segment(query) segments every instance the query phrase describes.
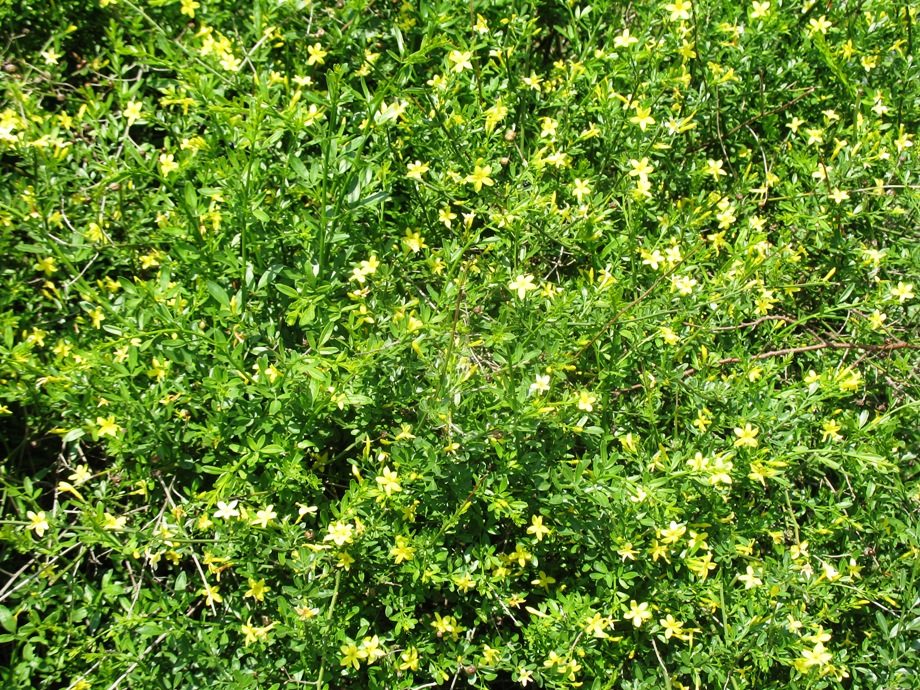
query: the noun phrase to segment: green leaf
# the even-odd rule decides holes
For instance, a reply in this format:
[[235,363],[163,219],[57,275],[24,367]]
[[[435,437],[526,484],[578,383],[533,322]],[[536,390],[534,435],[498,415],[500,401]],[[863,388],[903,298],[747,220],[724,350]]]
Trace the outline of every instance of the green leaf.
[[15,618],[7,607],[0,605],[0,626],[1,626],[10,633],[15,633],[18,627],[16,618]]
[[215,282],[209,280],[207,283],[207,289],[211,296],[215,298],[220,305],[226,308],[229,308],[230,300],[226,290]]

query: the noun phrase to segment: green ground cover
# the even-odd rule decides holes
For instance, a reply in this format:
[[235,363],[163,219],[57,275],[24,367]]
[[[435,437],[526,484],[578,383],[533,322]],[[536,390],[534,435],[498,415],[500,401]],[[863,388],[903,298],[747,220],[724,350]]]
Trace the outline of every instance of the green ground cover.
[[829,2],[704,0],[648,2],[306,0],[109,0],[44,3],[16,0],[0,7],[5,32],[0,91],[0,681],[5,688],[179,688],[920,688],[920,486],[916,451],[920,437],[920,203],[916,141],[920,111],[916,5],[879,0]]

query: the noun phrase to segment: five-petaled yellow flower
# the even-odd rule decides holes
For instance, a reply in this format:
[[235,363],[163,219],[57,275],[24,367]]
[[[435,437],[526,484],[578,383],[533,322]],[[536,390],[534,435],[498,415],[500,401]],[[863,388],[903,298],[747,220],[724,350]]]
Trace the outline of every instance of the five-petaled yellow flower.
[[759,433],[759,428],[753,427],[750,423],[746,423],[744,428],[735,428],[734,432],[737,438],[734,443],[734,447],[756,447],[758,444],[756,437]]
[[465,182],[473,184],[475,192],[479,192],[481,190],[483,185],[488,186],[493,186],[494,182],[489,176],[491,173],[491,166],[489,165],[481,166],[475,165],[473,173],[472,173],[465,178]]
[[430,167],[429,163],[424,163],[418,160],[408,165],[407,177],[418,180],[421,180],[423,174],[429,171]]
[[270,591],[270,587],[266,586],[264,579],[257,581],[252,578],[248,578],[249,589],[244,593],[244,597],[251,597],[260,602],[264,601],[264,596],[266,592]]
[[376,476],[376,481],[385,492],[388,497],[394,492],[398,492],[402,491],[402,487],[398,482],[399,478],[397,472],[393,471],[389,467],[385,467],[381,476]]
[[318,42],[307,48],[309,56],[307,60],[307,65],[324,64],[324,57],[328,55],[328,52],[324,50],[321,44]]
[[528,534],[533,534],[539,543],[544,536],[550,533],[551,529],[543,525],[543,517],[535,514],[532,518],[532,524],[526,530]]
[[27,528],[34,530],[38,537],[41,538],[49,527],[45,512],[43,510],[36,513],[32,511],[27,511],[27,518],[31,521]]
[[509,290],[515,292],[516,290],[519,299],[524,299],[528,291],[536,289],[537,287],[533,281],[534,277],[535,276],[522,274],[517,276],[517,278],[508,285]]
[[627,620],[631,620],[635,627],[640,627],[644,621],[651,619],[652,615],[651,611],[649,611],[649,604],[645,602],[639,604],[633,599],[630,604],[630,610],[623,616]]

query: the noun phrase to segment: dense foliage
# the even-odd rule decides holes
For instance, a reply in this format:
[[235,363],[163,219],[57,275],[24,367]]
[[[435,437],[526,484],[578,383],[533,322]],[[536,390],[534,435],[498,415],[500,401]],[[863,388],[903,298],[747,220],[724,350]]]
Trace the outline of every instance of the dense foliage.
[[920,472],[916,451],[920,437],[920,203],[916,141],[920,107],[915,5],[887,0],[824,2],[704,0],[613,2],[307,0],[83,0],[13,5],[0,85],[0,441],[0,683],[9,688],[647,688],[914,688],[920,686]]

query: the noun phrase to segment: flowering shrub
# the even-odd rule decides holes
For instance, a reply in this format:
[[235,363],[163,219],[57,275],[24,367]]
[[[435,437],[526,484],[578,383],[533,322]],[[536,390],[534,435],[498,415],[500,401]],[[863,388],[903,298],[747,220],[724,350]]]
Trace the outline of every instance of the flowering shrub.
[[5,687],[64,688],[481,688],[916,688],[920,639],[918,429],[920,247],[915,139],[920,113],[914,5],[894,2],[573,2],[311,3],[304,0],[100,0],[95,8],[45,16],[26,36],[12,15],[2,83],[0,426],[3,440],[0,611],[0,675]]

